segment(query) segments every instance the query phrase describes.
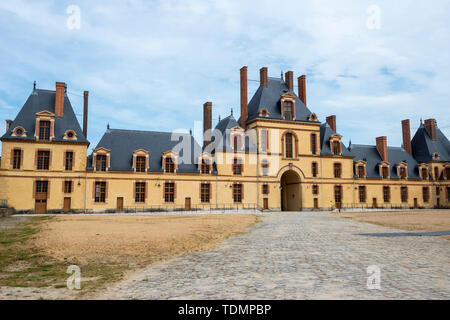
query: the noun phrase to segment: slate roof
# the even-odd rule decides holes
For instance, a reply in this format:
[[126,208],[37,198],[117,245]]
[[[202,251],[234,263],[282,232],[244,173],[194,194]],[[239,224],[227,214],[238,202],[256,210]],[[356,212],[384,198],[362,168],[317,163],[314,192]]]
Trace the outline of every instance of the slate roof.
[[[34,136],[36,123],[36,113],[43,111],[49,111],[55,114],[55,99],[56,91],[49,90],[35,89],[30,95],[8,130],[0,139],[35,140]],[[73,130],[77,136],[77,140],[72,142],[77,142],[88,143],[88,142],[83,133],[72,107],[69,99],[65,93],[64,100],[64,112],[63,117],[55,117],[54,128],[55,137],[52,141],[68,141],[63,139],[64,133],[68,130]],[[17,137],[11,136],[13,129],[19,126],[23,127],[27,133],[27,137]]]
[[[311,112],[292,90],[290,91],[286,83],[280,78],[274,78],[268,77],[268,87],[260,86],[252,98],[248,105],[248,114],[247,123],[257,118],[268,119],[283,120],[281,112],[281,95],[285,93],[289,92],[295,95],[295,107],[296,121],[309,122],[308,118],[311,114]],[[265,108],[269,113],[269,117],[260,117],[259,114]],[[240,120],[238,120],[239,124]]]
[[[378,164],[383,161],[376,147],[377,146],[351,144],[349,147],[349,151],[354,158],[354,162],[360,161],[362,160],[366,162],[366,173],[368,178],[381,178],[379,171]],[[408,166],[408,179],[420,179],[417,161],[408,153],[403,148],[395,147],[388,147],[388,158],[390,165],[390,175],[391,179],[400,179],[398,178],[396,165],[401,162],[406,162]]]
[[[199,172],[197,164],[198,158],[202,151],[202,149],[191,134],[174,133],[174,141],[172,141],[172,133],[168,132],[145,131],[114,129],[108,129],[96,147],[96,149],[102,147],[110,150],[110,171],[133,171],[132,166],[133,152],[139,149],[143,149],[149,152],[149,171],[154,172],[162,172],[162,153],[170,151],[178,152],[179,160],[177,172],[197,173]],[[190,146],[190,154],[183,155],[183,151],[179,151],[174,147],[183,141],[189,143],[187,151]],[[92,154],[88,159],[88,169],[92,169]],[[184,156],[188,157],[186,163],[181,162]]]
[[436,161],[450,161],[450,142],[440,129],[436,127],[436,140],[433,141],[429,135],[425,127],[422,123],[418,129],[411,143],[414,157],[419,163],[426,162],[433,160],[433,155],[437,152],[441,157]]
[[[329,138],[335,133],[327,123],[321,124],[320,131],[321,156],[322,155],[328,155],[326,156],[334,155],[331,149]],[[344,144],[345,143],[341,142],[342,154],[342,156],[352,156],[352,155]]]
[[[234,117],[232,113],[231,115],[223,119],[217,124],[215,128],[221,135],[212,133],[215,136],[222,137],[222,139],[217,141],[214,140],[214,137],[212,139],[212,150],[219,150],[234,151],[233,146],[231,139],[231,129],[237,127],[241,128],[239,124]],[[251,142],[248,136],[245,136],[245,151],[252,152],[257,152],[256,146]]]

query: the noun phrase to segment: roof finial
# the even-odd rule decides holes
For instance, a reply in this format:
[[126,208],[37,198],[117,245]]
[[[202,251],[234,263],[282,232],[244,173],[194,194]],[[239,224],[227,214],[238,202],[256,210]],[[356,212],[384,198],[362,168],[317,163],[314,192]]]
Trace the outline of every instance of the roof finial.
[[107,126],[107,130],[109,130],[110,129],[110,125],[108,121]]
[[33,85],[33,89],[35,92],[36,88],[36,81],[34,81]]
[[231,108],[231,116],[233,116],[233,108]]
[[281,69],[281,80],[284,81],[283,76],[283,71]]
[[420,122],[421,126],[423,123],[423,119],[421,117]]
[[189,132],[192,137],[192,129],[190,129]]
[[218,120],[220,123],[221,120],[221,116],[219,115]]

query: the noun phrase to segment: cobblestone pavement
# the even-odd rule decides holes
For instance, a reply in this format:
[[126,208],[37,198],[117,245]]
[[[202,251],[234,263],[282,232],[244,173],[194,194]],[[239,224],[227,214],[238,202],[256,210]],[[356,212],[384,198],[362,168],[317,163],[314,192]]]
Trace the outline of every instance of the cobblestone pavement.
[[[99,298],[108,299],[450,299],[450,241],[436,237],[405,236],[404,231],[337,217],[327,213],[275,213],[261,216],[262,222],[250,229],[248,233],[228,239],[216,249],[183,256],[167,262],[153,265],[111,288]],[[367,289],[367,267],[377,265],[381,271],[381,290],[371,290]],[[402,235],[397,237],[391,235],[397,232]],[[375,236],[379,234],[391,234],[388,236]]]

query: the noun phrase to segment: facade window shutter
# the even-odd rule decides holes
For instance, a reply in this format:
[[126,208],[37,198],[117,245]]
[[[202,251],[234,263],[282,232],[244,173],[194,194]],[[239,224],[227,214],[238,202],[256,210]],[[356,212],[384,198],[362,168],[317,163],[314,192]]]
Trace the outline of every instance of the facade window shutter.
[[105,199],[108,199],[108,182],[105,182]]
[[49,154],[49,170],[51,170],[52,164],[52,152],[50,149]]
[[72,170],[74,170],[75,172],[76,168],[76,154],[73,150],[73,155],[72,166]]
[[243,201],[244,199],[244,185],[242,182],[241,187],[241,197]]
[[136,200],[136,186],[137,182],[134,182],[133,187],[134,185],[133,192],[133,198],[135,202]]
[[145,182],[144,186],[145,188],[145,199],[147,199],[148,193],[148,182]]
[[201,203],[202,194],[201,190],[202,192],[202,182],[200,182],[199,185],[199,198]]
[[209,199],[211,202],[212,196],[212,186],[209,182]]
[[149,157],[147,154],[146,159],[146,163],[145,161],[146,168],[146,172],[149,168]]
[[177,187],[175,182],[173,182],[174,186],[174,201],[177,197],[177,188],[175,187]]

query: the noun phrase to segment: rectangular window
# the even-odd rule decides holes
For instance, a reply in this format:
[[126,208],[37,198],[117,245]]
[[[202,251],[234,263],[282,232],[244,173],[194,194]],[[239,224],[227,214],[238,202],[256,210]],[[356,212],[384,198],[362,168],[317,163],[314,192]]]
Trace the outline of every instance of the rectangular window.
[[36,193],[47,193],[48,191],[48,181],[36,181]]
[[269,193],[269,186],[268,184],[264,184],[263,186],[262,184],[262,191],[263,195],[268,195]]
[[436,187],[436,196],[440,196],[440,187]]
[[45,121],[41,120],[40,122],[39,120],[39,140],[43,140],[46,141],[50,140],[50,125],[51,125],[50,121]]
[[286,158],[293,158],[293,136],[291,133],[287,133],[285,136],[285,153]]
[[425,180],[428,179],[428,170],[426,168],[422,168],[421,170],[422,178],[423,179]]
[[429,187],[423,187],[423,201],[424,203],[428,203],[430,198],[430,191]]
[[342,187],[340,186],[336,186],[334,187],[335,203],[341,203],[342,201]]
[[144,203],[145,201],[145,197],[146,189],[145,191],[146,183],[144,182],[136,182],[135,185],[135,202]]
[[64,181],[64,193],[72,193],[72,181]]
[[358,177],[360,178],[364,178],[365,176],[365,170],[363,165],[359,165],[358,168]]
[[293,120],[293,103],[290,101],[284,101],[284,118],[289,121]]
[[50,155],[50,151],[38,151],[37,165],[37,169],[40,170],[49,170],[49,163]]
[[390,201],[390,187],[388,186],[384,186],[383,189],[383,198],[385,203],[389,203]]
[[65,170],[70,171],[72,170],[73,166],[73,152],[66,152],[65,155]]
[[318,175],[318,164],[315,162],[313,162],[312,165],[312,175],[313,177],[317,177]]
[[204,159],[200,160],[202,161],[201,166],[201,173],[204,174],[209,174],[210,172],[210,165],[208,161]]
[[204,203],[209,203],[210,201],[210,184],[208,183],[202,183],[201,186],[201,202]]
[[261,152],[265,152],[264,153],[268,151],[268,130],[262,130],[261,133]]
[[242,201],[242,185],[240,184],[234,184],[233,187],[233,201],[236,203],[241,203]]
[[174,162],[172,158],[173,157],[166,157],[165,160],[165,171],[168,173],[174,173],[175,171],[175,167]]
[[334,177],[337,178],[341,178],[342,172],[342,167],[340,163],[335,163],[334,166]]
[[95,182],[95,202],[105,202],[106,200],[106,182]]
[[382,175],[383,179],[388,179],[389,177],[389,171],[387,166],[383,166],[382,169]]
[[317,152],[317,138],[316,134],[311,134],[311,151],[314,156]]
[[334,155],[340,155],[341,151],[340,153],[340,142],[338,141],[333,141],[332,146],[333,146],[332,151]]
[[137,156],[136,159],[136,172],[145,172],[146,166],[146,157],[144,156]]
[[365,203],[366,201],[366,196],[367,198],[366,191],[366,187],[364,186],[359,186],[359,202],[361,203]]
[[242,164],[240,160],[235,158],[233,162],[233,166],[232,171],[233,169],[233,175],[241,175],[242,173]]
[[174,202],[175,198],[175,183],[165,183],[164,190],[164,196],[165,202],[172,203]]
[[407,175],[407,171],[405,167],[401,167],[400,170],[400,178],[402,179],[406,179]]
[[314,195],[318,195],[319,193],[319,186],[317,185],[313,185],[312,188],[312,194]]
[[21,168],[22,150],[18,149],[15,149],[13,153],[13,169],[19,169]]
[[440,168],[436,167],[434,169],[434,176],[435,180],[438,180],[439,178],[439,169]]
[[105,155],[97,155],[96,158],[96,171],[106,171],[107,156]]
[[262,172],[263,176],[267,176],[268,174],[269,168],[269,164],[267,160],[263,160],[261,165],[262,167]]
[[407,187],[401,187],[401,201],[404,203],[408,202],[408,191]]

